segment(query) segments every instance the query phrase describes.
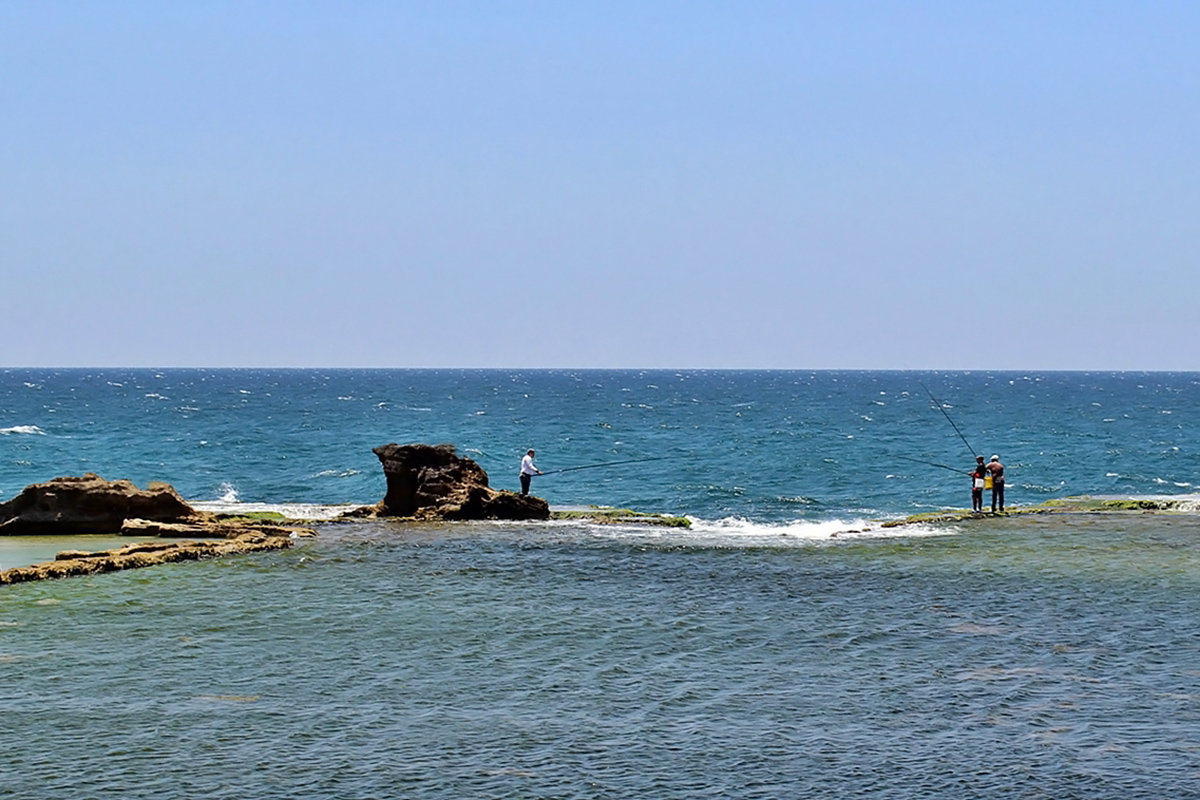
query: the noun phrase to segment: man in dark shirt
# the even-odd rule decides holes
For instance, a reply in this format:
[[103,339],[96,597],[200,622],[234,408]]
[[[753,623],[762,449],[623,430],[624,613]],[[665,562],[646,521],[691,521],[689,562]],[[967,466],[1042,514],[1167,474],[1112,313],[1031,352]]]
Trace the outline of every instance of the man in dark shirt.
[[982,512],[984,481],[986,470],[983,456],[976,456],[977,462],[975,470],[970,473],[972,480],[972,508],[973,512]]
[[1004,472],[1004,466],[1000,461],[998,455],[993,455],[987,467],[992,479],[992,512],[996,513],[998,509],[1002,514],[1004,510],[1004,489],[1005,485]]

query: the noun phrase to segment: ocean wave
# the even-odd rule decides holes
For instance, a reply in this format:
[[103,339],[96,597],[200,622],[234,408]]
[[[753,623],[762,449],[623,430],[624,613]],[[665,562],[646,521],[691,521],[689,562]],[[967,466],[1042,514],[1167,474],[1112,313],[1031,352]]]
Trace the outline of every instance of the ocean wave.
[[330,477],[337,478],[343,478],[361,474],[361,471],[356,469],[346,469],[342,470],[332,469],[327,469],[314,474],[310,477],[317,478],[326,478]]
[[189,504],[198,510],[212,513],[238,515],[256,513],[277,513],[289,519],[306,520],[332,520],[359,506],[352,504],[333,505],[312,503],[244,503],[237,500],[222,500],[212,501],[189,501]]
[[1066,486],[1065,481],[1055,486],[1049,486],[1030,483],[1021,484],[1021,489],[1026,492],[1037,494],[1055,494],[1063,492]]
[[46,433],[36,425],[19,425],[6,428],[0,428],[0,435],[46,435]]
[[812,505],[821,505],[820,501],[816,498],[800,495],[802,496],[780,496],[776,497],[776,501],[785,504]]
[[954,526],[916,524],[884,528],[881,521],[864,519],[804,520],[767,523],[740,517],[730,517],[714,520],[689,517],[690,528],[676,528],[635,525],[621,526],[595,525],[595,535],[683,546],[730,547],[779,547],[802,546],[859,539],[886,539],[949,535],[959,532]]

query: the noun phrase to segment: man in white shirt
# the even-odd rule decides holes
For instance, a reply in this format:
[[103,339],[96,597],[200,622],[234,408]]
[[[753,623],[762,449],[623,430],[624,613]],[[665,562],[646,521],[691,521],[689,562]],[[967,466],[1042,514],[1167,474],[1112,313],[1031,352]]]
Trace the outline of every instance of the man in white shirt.
[[519,477],[521,486],[521,495],[528,495],[530,489],[531,479],[533,475],[542,475],[541,471],[534,465],[533,460],[535,453],[534,449],[529,449],[526,455],[522,458]]

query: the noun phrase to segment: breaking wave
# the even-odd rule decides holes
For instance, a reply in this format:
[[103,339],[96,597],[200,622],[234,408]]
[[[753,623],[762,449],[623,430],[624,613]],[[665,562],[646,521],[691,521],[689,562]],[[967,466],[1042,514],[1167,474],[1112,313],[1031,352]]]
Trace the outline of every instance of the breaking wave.
[[19,425],[6,428],[0,428],[0,435],[46,435],[46,433],[36,425]]
[[688,517],[691,524],[687,529],[641,525],[595,525],[596,535],[683,546],[728,547],[796,547],[860,539],[881,539],[952,535],[959,532],[956,527],[944,525],[912,524],[886,528],[880,520],[854,519],[828,520],[802,520],[774,523],[757,522],[741,517],[730,517],[714,520]]

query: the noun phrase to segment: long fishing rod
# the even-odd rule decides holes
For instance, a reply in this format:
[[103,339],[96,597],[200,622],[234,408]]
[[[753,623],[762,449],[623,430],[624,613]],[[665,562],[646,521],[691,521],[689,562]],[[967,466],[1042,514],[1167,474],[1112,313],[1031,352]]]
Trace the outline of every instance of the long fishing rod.
[[943,406],[926,386],[922,383],[921,385],[926,391],[936,406],[943,414],[960,438],[968,448],[974,457],[978,457],[978,453],[973,449],[960,430]]
[[902,456],[897,456],[902,459],[913,462],[945,469],[952,471],[959,474],[971,474],[968,471],[943,464]]
[[556,474],[566,472],[595,468],[653,461],[664,460],[669,457],[653,457],[649,458],[642,458],[582,465],[546,471],[541,473],[541,476]]

